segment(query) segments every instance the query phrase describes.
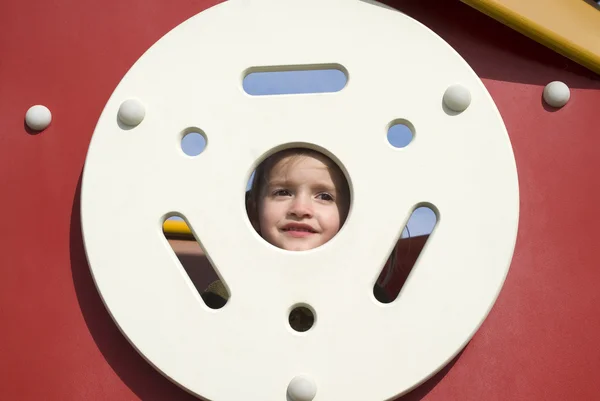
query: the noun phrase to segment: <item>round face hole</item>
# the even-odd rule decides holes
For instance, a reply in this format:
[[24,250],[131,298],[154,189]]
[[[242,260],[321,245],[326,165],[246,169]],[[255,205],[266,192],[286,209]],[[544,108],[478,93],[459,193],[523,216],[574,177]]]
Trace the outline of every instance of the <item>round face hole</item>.
[[348,182],[341,168],[329,157],[315,150],[300,148],[284,149],[268,157],[259,165],[251,177],[251,182],[246,193],[246,204],[249,219],[257,233],[270,244],[289,251],[302,251],[316,248],[326,243],[337,234],[345,222],[350,206],[350,194]]
[[411,123],[405,120],[398,120],[393,122],[388,130],[387,137],[389,144],[395,148],[403,148],[407,146],[412,142],[414,135],[414,129]]
[[300,332],[305,332],[312,328],[314,324],[315,320],[315,316],[313,312],[309,307],[303,306],[297,306],[290,311],[289,318],[289,323],[293,330]]
[[184,153],[189,156],[197,156],[205,150],[207,144],[207,140],[205,134],[201,132],[197,131],[191,131],[184,134],[181,141],[181,147]]

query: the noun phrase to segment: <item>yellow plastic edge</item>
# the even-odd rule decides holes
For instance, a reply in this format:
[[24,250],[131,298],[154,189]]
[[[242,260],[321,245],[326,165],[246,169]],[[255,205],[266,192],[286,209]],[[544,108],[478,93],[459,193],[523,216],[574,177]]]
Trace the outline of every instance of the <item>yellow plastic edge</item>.
[[163,224],[163,231],[166,237],[171,238],[176,238],[194,240],[194,237],[190,229],[187,224],[183,221],[173,220],[166,220]]
[[526,18],[497,2],[492,0],[460,0],[464,3],[472,7],[494,19],[542,44],[572,60],[599,74],[600,74],[600,56],[583,47],[578,45],[549,29]]

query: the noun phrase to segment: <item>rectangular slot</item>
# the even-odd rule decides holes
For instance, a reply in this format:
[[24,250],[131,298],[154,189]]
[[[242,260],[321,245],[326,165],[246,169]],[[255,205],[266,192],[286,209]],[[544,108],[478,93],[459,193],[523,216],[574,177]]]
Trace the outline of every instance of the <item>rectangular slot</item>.
[[328,93],[339,92],[345,87],[348,81],[348,75],[346,69],[338,64],[325,64],[321,65],[291,66],[256,67],[249,69],[243,80],[243,88],[246,93],[252,96],[280,95],[293,94],[305,94]]

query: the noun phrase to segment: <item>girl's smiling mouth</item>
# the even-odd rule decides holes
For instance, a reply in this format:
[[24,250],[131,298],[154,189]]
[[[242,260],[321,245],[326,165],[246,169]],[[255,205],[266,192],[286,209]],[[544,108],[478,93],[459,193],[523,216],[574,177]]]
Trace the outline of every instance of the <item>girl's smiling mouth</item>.
[[299,223],[288,223],[282,227],[281,231],[293,237],[306,237],[317,233],[317,231],[307,224]]

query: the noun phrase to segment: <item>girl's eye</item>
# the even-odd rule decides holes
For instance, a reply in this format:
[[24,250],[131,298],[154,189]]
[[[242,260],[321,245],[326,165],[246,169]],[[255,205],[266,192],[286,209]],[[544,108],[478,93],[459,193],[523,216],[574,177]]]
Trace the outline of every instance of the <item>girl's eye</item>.
[[274,196],[290,196],[290,192],[288,190],[282,189],[277,189],[279,190],[275,190],[273,193]]
[[332,201],[334,200],[333,196],[327,193],[321,193],[317,195],[318,198],[325,201]]

